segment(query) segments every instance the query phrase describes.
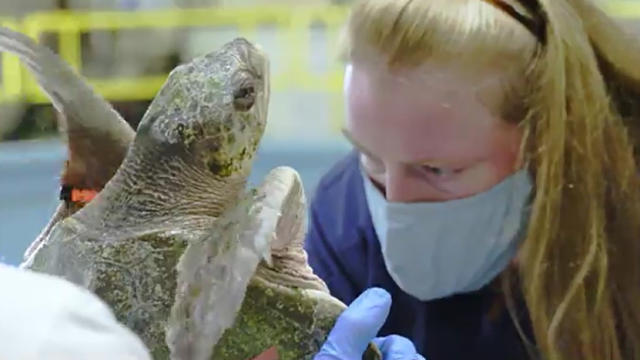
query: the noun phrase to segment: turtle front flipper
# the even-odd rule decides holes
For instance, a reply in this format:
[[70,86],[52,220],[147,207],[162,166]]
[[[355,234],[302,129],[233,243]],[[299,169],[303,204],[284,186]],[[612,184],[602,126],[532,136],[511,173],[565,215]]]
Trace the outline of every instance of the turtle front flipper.
[[[175,300],[168,323],[166,340],[171,352],[172,359],[209,359],[213,354],[215,346],[228,328],[232,327],[245,297],[245,291],[261,260],[270,258],[270,247],[277,234],[277,229],[282,210],[286,205],[293,178],[286,176],[286,169],[278,168],[271,171],[260,188],[247,194],[235,207],[224,212],[207,235],[195,241],[191,241],[185,250],[177,266],[177,284]],[[220,358],[215,354],[213,358]]]
[[[65,189],[72,191],[83,190],[93,193],[101,191],[120,166],[135,135],[133,128],[125,121],[107,101],[94,91],[82,77],[62,59],[49,49],[36,43],[24,34],[0,26],[0,51],[9,52],[17,56],[33,77],[59,113],[58,119],[63,137],[68,147],[68,159],[62,172],[61,182]],[[82,203],[69,203],[61,202],[48,223],[25,253],[25,260],[41,244],[58,222],[71,215],[82,207]]]

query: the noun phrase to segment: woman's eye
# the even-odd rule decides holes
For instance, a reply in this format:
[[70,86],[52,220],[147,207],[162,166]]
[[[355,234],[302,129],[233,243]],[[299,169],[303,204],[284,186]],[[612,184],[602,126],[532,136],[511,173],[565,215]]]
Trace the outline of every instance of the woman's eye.
[[462,169],[455,169],[439,167],[434,167],[426,165],[422,166],[428,173],[436,176],[440,178],[447,178],[454,175],[458,174],[461,170]]

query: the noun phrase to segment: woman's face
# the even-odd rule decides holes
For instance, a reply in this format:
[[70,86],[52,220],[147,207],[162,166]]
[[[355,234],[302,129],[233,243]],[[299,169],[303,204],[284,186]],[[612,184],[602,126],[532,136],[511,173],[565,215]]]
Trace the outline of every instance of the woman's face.
[[425,64],[417,68],[391,72],[386,66],[363,60],[354,62],[347,66],[345,77],[345,94],[347,106],[347,124],[344,135],[360,150],[363,167],[389,201],[398,202],[441,201],[465,197],[487,190],[515,171],[521,136],[521,131],[516,125],[507,123],[499,117],[499,108],[502,94],[500,68],[481,74],[472,74],[452,65]]

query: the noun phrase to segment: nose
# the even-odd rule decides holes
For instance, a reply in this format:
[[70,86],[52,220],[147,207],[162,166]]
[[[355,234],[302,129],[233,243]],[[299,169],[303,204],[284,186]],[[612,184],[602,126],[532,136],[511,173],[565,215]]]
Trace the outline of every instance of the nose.
[[247,39],[243,37],[236,37],[229,42],[229,46],[237,48],[248,49],[254,49],[254,45]]
[[239,58],[242,61],[249,64],[252,64],[255,53],[261,54],[261,51],[251,42],[247,39],[243,37],[237,37],[232,40],[226,43],[224,46],[223,52],[233,54]]
[[402,165],[387,165],[385,176],[385,195],[388,202],[398,202],[405,203],[418,202],[437,201],[441,200],[438,191],[428,184],[423,177],[417,176],[409,167]]
[[408,170],[402,166],[394,165],[396,166],[387,166],[385,180],[385,195],[387,200],[391,202],[410,202],[417,201],[416,187],[415,180],[411,178],[411,174],[409,174]]

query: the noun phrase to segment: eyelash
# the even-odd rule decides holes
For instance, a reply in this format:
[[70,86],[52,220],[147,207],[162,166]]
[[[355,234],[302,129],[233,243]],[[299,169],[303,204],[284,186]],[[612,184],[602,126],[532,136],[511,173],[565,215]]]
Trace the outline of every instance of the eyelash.
[[433,167],[426,165],[424,165],[423,168],[427,171],[437,176],[441,176],[443,171],[446,171],[442,168],[438,167]]
[[461,172],[463,169],[450,169],[452,170],[437,167],[433,167],[425,165],[424,164],[423,169],[429,173],[439,178],[443,178],[448,176],[452,176],[457,174]]
[[[438,167],[434,167],[426,165],[424,165],[420,168],[430,175],[439,178],[443,178],[455,175],[461,172],[464,169],[456,169],[450,170]],[[370,171],[375,172],[379,172],[383,171],[384,165],[380,161],[375,159],[368,156],[364,156],[365,165]]]

